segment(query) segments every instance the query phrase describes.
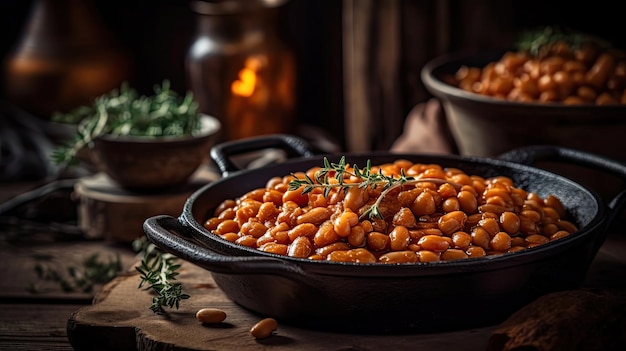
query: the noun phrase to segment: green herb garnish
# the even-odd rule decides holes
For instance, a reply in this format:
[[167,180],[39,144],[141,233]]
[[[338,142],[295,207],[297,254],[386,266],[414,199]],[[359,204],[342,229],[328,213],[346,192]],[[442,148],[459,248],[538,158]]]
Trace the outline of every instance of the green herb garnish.
[[515,46],[519,51],[525,51],[534,56],[540,56],[544,52],[549,51],[552,46],[561,43],[566,45],[571,49],[581,48],[585,43],[593,43],[599,47],[603,48],[607,48],[611,46],[609,42],[588,34],[567,28],[562,28],[558,26],[549,26],[536,29],[525,30],[520,34]]
[[177,257],[161,251],[153,244],[147,241],[145,237],[133,241],[133,245],[143,253],[143,257],[140,266],[135,267],[140,274],[141,280],[138,287],[140,289],[147,285],[146,290],[151,290],[155,293],[150,308],[155,314],[165,314],[165,307],[174,308],[178,309],[181,300],[188,299],[190,295],[182,293],[182,283],[173,282],[179,274],[178,269],[182,266],[177,261]]
[[[379,206],[383,198],[393,189],[400,186],[422,182],[449,183],[460,189],[460,185],[442,179],[428,178],[416,179],[413,177],[407,176],[402,169],[399,177],[388,176],[384,175],[380,169],[378,173],[372,173],[371,161],[367,159],[365,169],[360,168],[355,164],[350,171],[345,156],[342,156],[339,163],[332,163],[324,156],[324,166],[315,173],[315,179],[311,179],[307,174],[304,179],[295,179],[289,182],[289,190],[296,190],[303,186],[302,194],[310,193],[314,188],[323,188],[325,198],[329,195],[332,189],[341,188],[345,192],[351,187],[368,188],[372,190],[382,186],[383,191],[374,203],[360,215],[360,219],[369,218],[371,219],[376,218],[384,219],[383,215],[380,211]],[[344,182],[345,177],[355,177],[363,181],[349,184]],[[333,177],[336,181],[336,183],[329,182]]]
[[150,96],[139,95],[137,91],[129,87],[128,83],[123,83],[120,89],[116,89],[95,99],[94,103],[90,106],[82,106],[67,114],[55,113],[52,117],[53,121],[61,123],[77,123],[77,132],[75,137],[69,145],[59,147],[53,151],[52,158],[55,163],[69,165],[77,163],[76,156],[79,150],[85,147],[92,147],[94,141],[97,137],[105,135],[155,137],[187,135],[191,135],[200,130],[200,114],[198,110],[198,104],[194,101],[191,91],[181,98],[175,91],[171,90],[169,81],[164,80],[162,85],[154,85],[154,95]]
[[[73,266],[67,267],[64,273],[55,268],[48,265],[36,264],[35,271],[39,279],[54,282],[58,284],[64,292],[70,292],[81,291],[87,293],[93,291],[94,286],[100,284],[104,284],[110,281],[118,275],[122,269],[119,254],[114,259],[110,258],[106,263],[100,260],[99,254],[95,253],[84,259],[81,265],[77,267]],[[36,284],[31,284],[27,289],[34,293],[40,292]]]

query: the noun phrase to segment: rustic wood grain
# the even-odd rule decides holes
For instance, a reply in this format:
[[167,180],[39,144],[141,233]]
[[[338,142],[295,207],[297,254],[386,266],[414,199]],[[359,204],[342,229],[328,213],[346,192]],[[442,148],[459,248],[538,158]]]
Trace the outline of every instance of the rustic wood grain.
[[[192,297],[182,302],[179,310],[172,310],[165,316],[153,314],[149,309],[151,298],[150,292],[138,290],[139,275],[129,274],[118,278],[106,286],[96,297],[92,306],[83,307],[72,314],[68,321],[68,337],[76,350],[94,350],[94,345],[105,345],[107,350],[136,350],[143,351],[166,350],[366,350],[391,349],[395,350],[440,349],[453,350],[461,348],[465,350],[482,350],[493,328],[489,327],[445,333],[412,335],[359,335],[321,332],[280,324],[276,333],[267,339],[255,340],[249,332],[251,327],[265,316],[256,315],[230,301],[215,284],[209,272],[188,263],[184,263],[179,278],[185,291]],[[204,325],[195,319],[195,312],[204,307],[220,308],[227,313],[226,321],[213,325]]]
[[488,343],[487,351],[503,351],[524,350],[531,351],[564,350],[593,351],[622,350],[626,345],[626,297],[603,291],[573,290],[554,293],[543,296],[518,311],[500,325],[494,332]]

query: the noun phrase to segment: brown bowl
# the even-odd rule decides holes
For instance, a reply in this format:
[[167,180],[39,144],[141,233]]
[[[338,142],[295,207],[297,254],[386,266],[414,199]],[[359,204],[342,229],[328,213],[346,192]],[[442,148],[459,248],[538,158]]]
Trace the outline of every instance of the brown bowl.
[[185,183],[204,161],[208,159],[210,149],[217,140],[221,126],[219,121],[215,118],[204,114],[201,119],[202,129],[197,135],[176,137],[157,137],[103,136],[94,140],[94,146],[91,150],[91,158],[97,169],[110,177],[114,182],[127,189],[140,190],[160,188],[179,185]]

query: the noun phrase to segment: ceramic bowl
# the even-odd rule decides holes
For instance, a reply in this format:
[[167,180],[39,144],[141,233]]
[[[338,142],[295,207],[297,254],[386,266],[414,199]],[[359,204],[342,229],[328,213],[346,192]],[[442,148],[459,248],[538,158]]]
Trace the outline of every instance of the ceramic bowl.
[[474,54],[458,53],[441,56],[427,63],[422,70],[421,77],[426,88],[441,101],[461,155],[492,156],[529,144],[549,144],[568,147],[600,154],[618,159],[626,159],[623,151],[626,147],[623,137],[626,133],[626,105],[567,105],[559,103],[545,103],[515,102],[483,95],[466,91],[445,82],[443,77],[457,71],[462,65],[474,67],[484,67],[490,62],[497,61],[504,52]]
[[177,186],[186,183],[203,162],[208,159],[210,149],[218,139],[221,128],[220,122],[214,117],[203,114],[201,118],[202,127],[200,132],[192,136],[159,137],[113,136],[103,136],[94,140],[94,146],[91,150],[91,158],[97,169],[107,175],[110,179],[124,188],[135,190],[143,190]]

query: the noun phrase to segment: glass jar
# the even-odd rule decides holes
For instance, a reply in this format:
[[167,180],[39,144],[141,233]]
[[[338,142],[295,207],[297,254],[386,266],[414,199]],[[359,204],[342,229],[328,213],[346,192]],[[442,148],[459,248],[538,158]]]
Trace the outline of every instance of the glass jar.
[[197,20],[196,35],[190,46],[187,56],[186,69],[189,88],[193,93],[201,112],[217,117],[223,124],[222,140],[232,140],[266,134],[281,133],[291,133],[295,124],[294,117],[296,102],[296,63],[294,49],[286,36],[284,8],[287,0],[224,0],[222,1],[195,1],[191,3],[192,9],[196,14]]

